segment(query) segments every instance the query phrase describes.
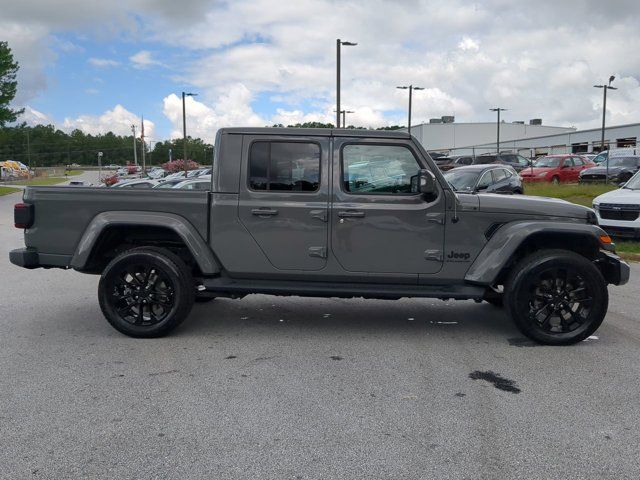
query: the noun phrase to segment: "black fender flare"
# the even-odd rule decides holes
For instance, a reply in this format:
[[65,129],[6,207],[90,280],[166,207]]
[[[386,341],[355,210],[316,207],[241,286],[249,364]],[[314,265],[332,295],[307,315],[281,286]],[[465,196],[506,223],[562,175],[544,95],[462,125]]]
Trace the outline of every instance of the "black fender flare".
[[551,234],[585,238],[586,241],[594,242],[599,248],[613,250],[613,245],[602,244],[600,236],[607,236],[606,232],[596,225],[579,223],[544,221],[522,221],[505,224],[496,231],[478,255],[465,274],[465,280],[472,283],[486,285],[493,285],[501,271],[510,260],[520,245],[534,235]]
[[82,270],[87,264],[93,249],[96,243],[105,229],[112,226],[152,226],[166,228],[176,233],[185,243],[203,274],[211,275],[220,273],[221,267],[209,247],[193,225],[181,216],[169,213],[141,211],[112,211],[101,213],[95,216],[85,230],[76,248],[70,264],[71,267],[77,270]]

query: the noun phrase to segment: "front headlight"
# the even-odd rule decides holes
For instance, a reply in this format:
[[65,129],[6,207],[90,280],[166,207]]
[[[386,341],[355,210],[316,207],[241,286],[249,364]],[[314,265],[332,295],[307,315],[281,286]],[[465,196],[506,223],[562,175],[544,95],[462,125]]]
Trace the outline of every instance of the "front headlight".
[[599,205],[598,203],[594,203],[593,202],[592,207],[594,210],[598,210],[599,209]]
[[538,174],[537,173],[537,177],[544,177],[546,176],[548,172],[542,172]]

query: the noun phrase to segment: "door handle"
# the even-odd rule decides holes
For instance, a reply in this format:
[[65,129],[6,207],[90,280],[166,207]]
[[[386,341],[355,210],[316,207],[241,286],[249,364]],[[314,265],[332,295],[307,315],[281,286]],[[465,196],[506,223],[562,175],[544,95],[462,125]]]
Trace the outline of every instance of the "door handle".
[[339,211],[337,215],[341,218],[361,218],[365,217],[365,213],[362,211],[348,210],[350,211]]
[[278,214],[278,210],[274,209],[266,208],[258,208],[256,209],[252,209],[252,214],[258,216],[274,216]]

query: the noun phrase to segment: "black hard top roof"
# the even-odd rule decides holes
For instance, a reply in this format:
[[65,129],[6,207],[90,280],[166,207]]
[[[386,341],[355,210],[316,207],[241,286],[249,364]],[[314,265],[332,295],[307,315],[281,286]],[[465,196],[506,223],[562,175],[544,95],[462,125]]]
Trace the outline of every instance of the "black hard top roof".
[[395,130],[373,130],[351,129],[310,128],[292,128],[250,127],[235,127],[231,128],[223,128],[219,130],[221,134],[269,135],[324,136],[363,137],[397,138],[402,139],[407,139],[411,136],[406,132]]

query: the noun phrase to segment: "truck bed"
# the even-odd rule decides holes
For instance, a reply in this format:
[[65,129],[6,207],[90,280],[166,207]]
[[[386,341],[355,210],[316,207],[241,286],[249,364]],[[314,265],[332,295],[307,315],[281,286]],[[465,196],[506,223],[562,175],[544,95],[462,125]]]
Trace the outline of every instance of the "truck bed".
[[166,189],[87,188],[49,187],[29,187],[24,191],[23,202],[34,205],[34,224],[25,231],[25,244],[27,248],[34,249],[42,256],[53,258],[57,265],[71,259],[85,231],[95,216],[103,212],[159,212],[173,214],[181,217],[194,227],[203,240],[207,240],[208,206],[208,192]]

